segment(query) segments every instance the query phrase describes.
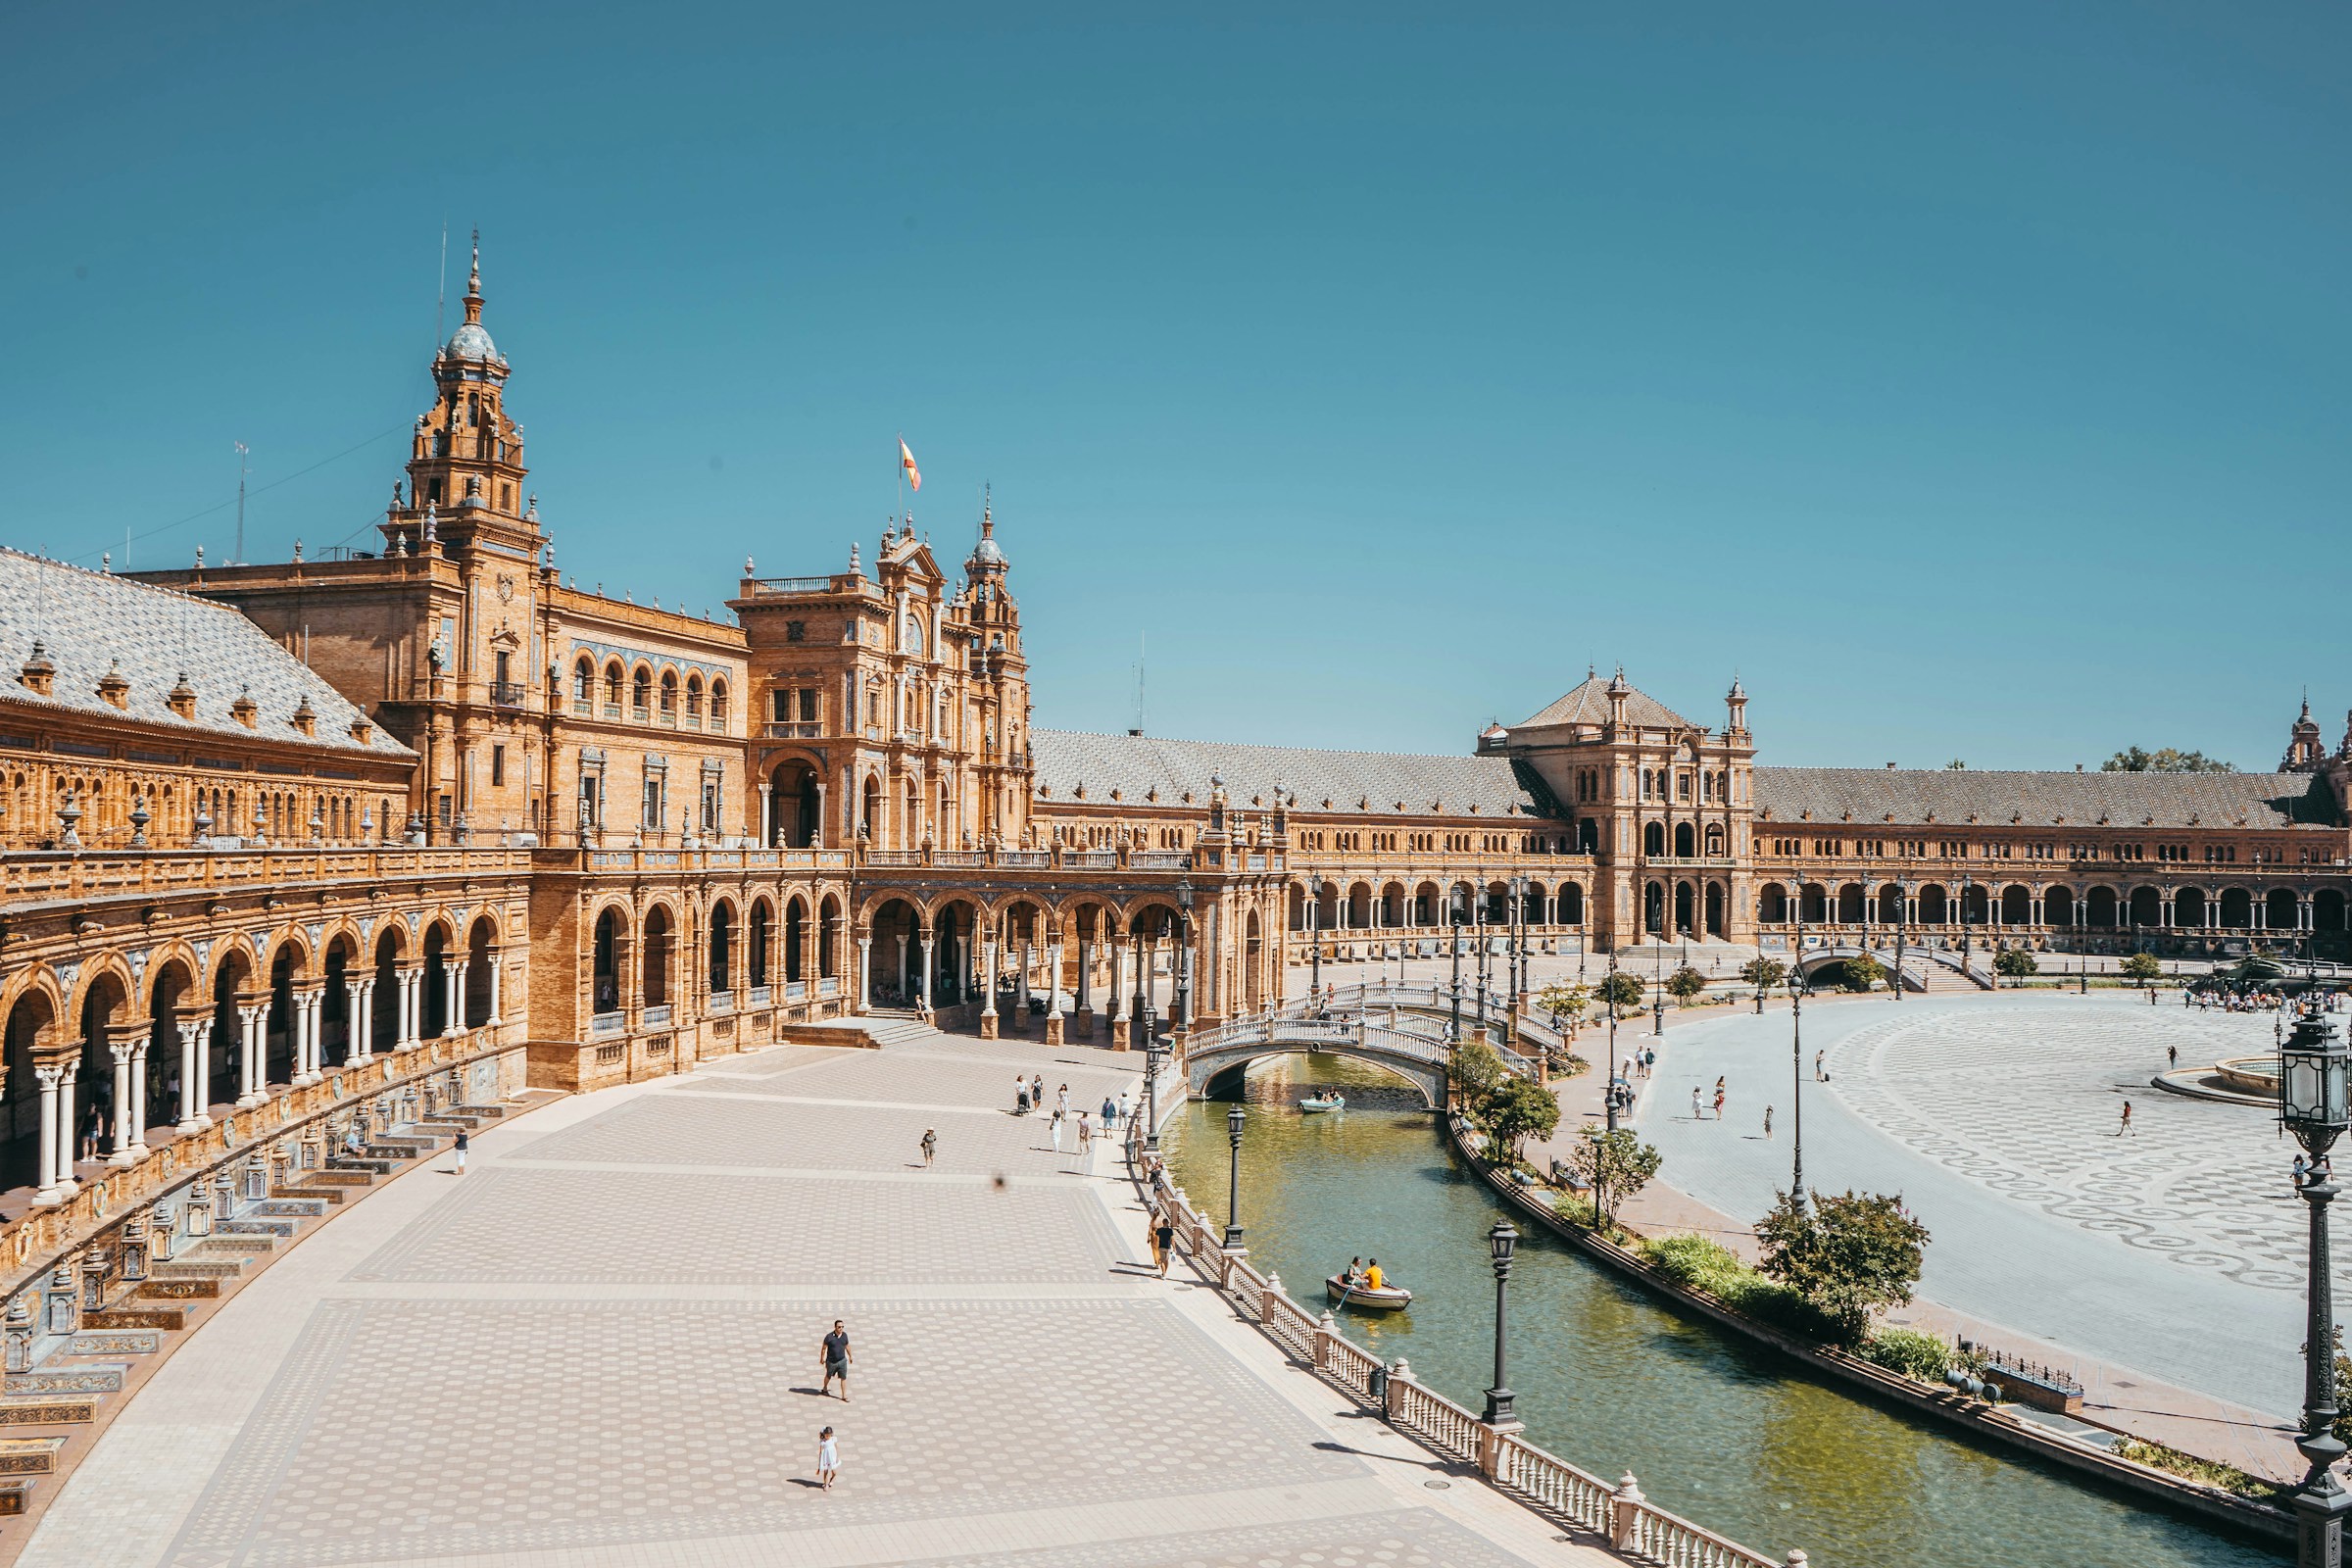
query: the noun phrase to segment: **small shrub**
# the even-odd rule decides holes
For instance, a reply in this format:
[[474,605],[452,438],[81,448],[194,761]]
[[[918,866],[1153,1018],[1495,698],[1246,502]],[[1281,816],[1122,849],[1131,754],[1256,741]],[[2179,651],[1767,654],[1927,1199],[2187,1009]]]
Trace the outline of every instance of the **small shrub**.
[[2240,1496],[2259,1499],[2272,1499],[2290,1490],[2225,1464],[2205,1460],[2166,1446],[2127,1438],[2114,1445],[2110,1451],[2120,1458],[2144,1465]]
[[1919,1382],[1932,1384],[1938,1383],[1952,1364],[1952,1348],[1939,1337],[1902,1328],[1886,1328],[1873,1333],[1859,1348],[1863,1358]]
[[1695,1234],[1644,1239],[1639,1246],[1644,1257],[1666,1277],[1687,1288],[1704,1292],[1734,1311],[1808,1339],[1833,1339],[1833,1324],[1792,1289],[1765,1278],[1721,1245]]

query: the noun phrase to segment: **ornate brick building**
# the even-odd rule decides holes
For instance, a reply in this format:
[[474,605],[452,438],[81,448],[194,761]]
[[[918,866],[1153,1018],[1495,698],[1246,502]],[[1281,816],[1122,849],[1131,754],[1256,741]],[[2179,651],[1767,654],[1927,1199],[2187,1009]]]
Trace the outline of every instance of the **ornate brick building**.
[[[893,1006],[1124,1046],[1142,1018],[1218,1019],[1267,1003],[1301,957],[1446,953],[1457,926],[1520,929],[1536,954],[1614,953],[1647,942],[1814,952],[1891,941],[1956,956],[2002,944],[2208,953],[2264,944],[2344,955],[2352,733],[2331,753],[2305,710],[2278,773],[2169,775],[1765,767],[1738,682],[1711,726],[1595,670],[1540,711],[1446,758],[1306,750],[1034,729],[1020,612],[993,511],[967,560],[944,564],[904,517],[838,570],[771,578],[746,561],[724,620],[617,595],[560,571],[506,398],[512,369],[488,333],[477,261],[461,326],[431,362],[435,388],[371,551],[345,559],[196,565],[133,581],[0,554],[0,845],[6,845],[0,1163],[60,1212],[96,1168],[137,1173],[178,1142],[359,1093],[427,1060],[573,1088],[671,1070],[856,1009]],[[98,1166],[76,1161],[93,1106]]]

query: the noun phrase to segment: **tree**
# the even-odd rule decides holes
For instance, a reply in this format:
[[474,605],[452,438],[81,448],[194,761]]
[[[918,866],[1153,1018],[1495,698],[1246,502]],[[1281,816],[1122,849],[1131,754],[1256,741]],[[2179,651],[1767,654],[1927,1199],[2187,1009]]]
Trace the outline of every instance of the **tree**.
[[1562,981],[1545,986],[1534,998],[1533,1004],[1536,1011],[1552,1015],[1573,1024],[1579,1021],[1592,1003],[1592,993],[1589,986]]
[[1742,966],[1739,973],[1744,981],[1761,989],[1769,990],[1779,985],[1788,977],[1788,966],[1781,960],[1760,956]]
[[2143,986],[2148,982],[2160,978],[2162,973],[2162,964],[2155,955],[2144,952],[2136,952],[2126,957],[2121,965],[2121,974]]
[[1993,964],[1996,974],[2013,979],[2018,979],[2034,974],[2038,969],[2038,961],[2032,953],[2022,948],[2006,948],[1994,956]]
[[1527,1078],[1506,1077],[1487,1094],[1481,1106],[1481,1120],[1489,1141],[1489,1158],[1499,1163],[1516,1164],[1521,1143],[1528,1137],[1547,1138],[1557,1127],[1561,1109],[1552,1092]]
[[1600,985],[1597,993],[1604,1003],[1620,1012],[1630,1008],[1637,1009],[1642,1004],[1644,989],[1640,979],[1631,973],[1621,971],[1606,978]]
[[1705,976],[1691,966],[1685,965],[1673,973],[1665,983],[1665,989],[1683,1005],[1687,1006],[1703,992],[1707,984]]
[[1857,1343],[1866,1336],[1875,1310],[1908,1303],[1920,1275],[1929,1230],[1904,1208],[1899,1196],[1848,1193],[1838,1196],[1814,1193],[1809,1206],[1801,1210],[1785,1192],[1755,1230],[1763,1249],[1760,1272],[1790,1287],[1831,1321],[1846,1344]]
[[1633,1132],[1622,1129],[1604,1132],[1589,1127],[1571,1161],[1583,1180],[1593,1189],[1595,1215],[1604,1231],[1609,1223],[1605,1202],[1613,1200],[1618,1204],[1631,1199],[1654,1176],[1663,1159],[1656,1148],[1641,1143]]
[[2103,772],[2227,773],[2236,771],[2232,764],[2217,759],[2210,759],[2200,752],[2165,748],[2151,752],[2136,745],[2117,753],[2100,765]]
[[1457,1100],[1474,1114],[1482,1109],[1487,1098],[1506,1075],[1501,1058],[1492,1046],[1483,1041],[1473,1039],[1461,1042],[1452,1050],[1451,1072]]
[[1843,960],[1846,990],[1865,993],[1886,978],[1887,969],[1869,954],[1858,954]]

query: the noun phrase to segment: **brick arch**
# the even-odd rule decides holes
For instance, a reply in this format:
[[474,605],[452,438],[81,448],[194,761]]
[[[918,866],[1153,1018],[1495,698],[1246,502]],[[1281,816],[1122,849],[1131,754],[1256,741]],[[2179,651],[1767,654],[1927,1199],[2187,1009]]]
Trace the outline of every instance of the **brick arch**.
[[[48,1030],[56,1031],[67,1016],[68,991],[52,965],[43,961],[26,967],[0,983],[0,1025],[12,1016],[17,1006],[30,997],[43,1001],[49,1009]],[[43,1049],[55,1049],[59,1043],[54,1037],[42,1042]]]
[[124,1006],[132,1005],[140,995],[140,986],[127,961],[119,951],[105,950],[88,957],[81,965],[69,999],[68,1018],[78,1018],[82,1009],[101,982],[111,980],[119,985]]

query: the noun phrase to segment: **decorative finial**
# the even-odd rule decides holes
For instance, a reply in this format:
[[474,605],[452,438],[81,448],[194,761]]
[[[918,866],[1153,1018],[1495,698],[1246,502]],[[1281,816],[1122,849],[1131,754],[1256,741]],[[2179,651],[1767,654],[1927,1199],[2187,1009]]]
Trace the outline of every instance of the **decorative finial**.
[[[111,575],[111,551],[102,553],[102,573]],[[297,559],[299,559],[299,545],[297,551]]]
[[854,541],[851,548],[849,566],[852,575],[861,575],[861,569],[858,544]]
[[468,285],[468,294],[478,296],[480,292],[479,262],[479,233],[478,226],[472,230],[471,263]]
[[743,568],[743,575],[748,578],[754,574],[755,568],[754,558],[747,553]]
[[437,542],[437,503],[428,503],[425,515],[422,537],[425,542]]
[[537,500],[535,492],[528,496],[525,515],[525,519],[535,523],[539,520],[536,504]]

